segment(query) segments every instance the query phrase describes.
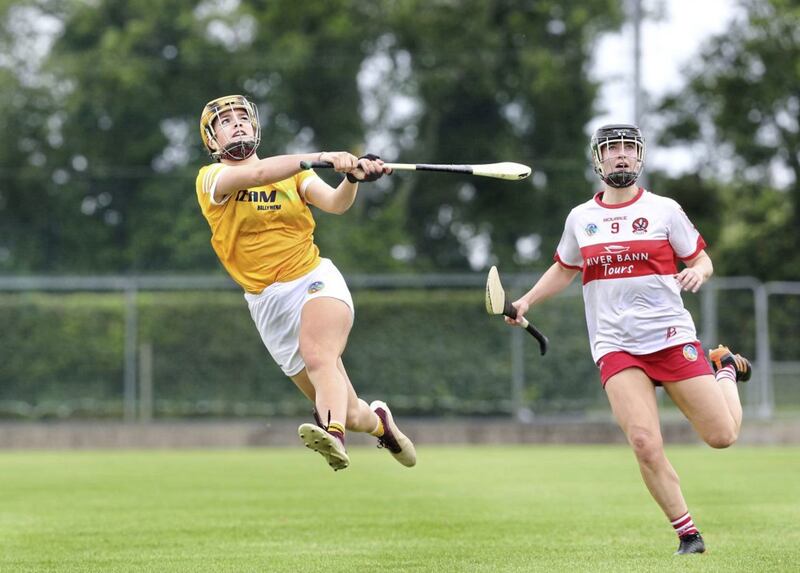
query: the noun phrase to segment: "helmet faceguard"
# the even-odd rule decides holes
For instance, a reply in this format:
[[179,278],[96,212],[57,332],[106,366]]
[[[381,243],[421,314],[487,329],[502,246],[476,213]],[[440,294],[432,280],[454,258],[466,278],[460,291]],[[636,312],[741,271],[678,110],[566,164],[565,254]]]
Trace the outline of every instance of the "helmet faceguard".
[[[590,145],[595,171],[605,183],[614,188],[624,188],[633,185],[641,175],[643,169],[646,149],[646,143],[641,131],[637,126],[628,124],[612,124],[599,127],[592,137]],[[603,161],[603,147],[607,147],[611,143],[619,143],[622,149],[627,144],[633,142],[636,146],[636,162],[632,170],[619,170],[607,169]],[[607,163],[609,159],[607,155],[606,159]]]
[[[201,116],[200,127],[201,137],[206,148],[213,159],[218,161],[223,158],[231,160],[244,160],[253,154],[260,143],[261,133],[258,110],[244,95],[231,95],[218,98],[206,104]],[[253,129],[253,138],[230,142],[223,147],[220,142],[215,131],[214,120],[219,120],[221,113],[228,110],[234,112],[238,110],[244,110],[247,114],[249,122]],[[213,141],[215,147],[210,146]]]

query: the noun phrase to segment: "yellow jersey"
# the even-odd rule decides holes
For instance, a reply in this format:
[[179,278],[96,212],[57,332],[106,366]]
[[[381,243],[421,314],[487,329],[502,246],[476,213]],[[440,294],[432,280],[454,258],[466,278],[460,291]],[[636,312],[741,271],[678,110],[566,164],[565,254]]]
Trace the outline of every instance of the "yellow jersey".
[[233,279],[247,292],[257,294],[272,283],[290,281],[306,274],[318,266],[320,262],[319,250],[313,239],[315,224],[310,208],[300,194],[316,175],[310,170],[304,170],[290,178],[271,184],[233,192],[221,203],[214,203],[213,194],[220,172],[234,167],[216,163],[201,168],[196,179],[196,192],[201,209],[211,228],[211,244],[222,264]]

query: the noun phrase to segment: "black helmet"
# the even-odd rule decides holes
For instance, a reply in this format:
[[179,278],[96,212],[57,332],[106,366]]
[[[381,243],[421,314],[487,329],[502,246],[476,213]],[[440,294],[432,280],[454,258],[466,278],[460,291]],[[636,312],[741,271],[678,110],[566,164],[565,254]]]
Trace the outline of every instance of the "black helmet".
[[[642,173],[644,163],[646,147],[645,140],[640,129],[636,125],[626,124],[609,124],[598,128],[592,136],[590,144],[595,171],[605,183],[614,188],[623,188],[633,185]],[[631,142],[635,143],[637,147],[637,161],[633,171],[614,171],[607,174],[603,164],[601,150],[603,146],[613,142],[618,142],[622,143]]]

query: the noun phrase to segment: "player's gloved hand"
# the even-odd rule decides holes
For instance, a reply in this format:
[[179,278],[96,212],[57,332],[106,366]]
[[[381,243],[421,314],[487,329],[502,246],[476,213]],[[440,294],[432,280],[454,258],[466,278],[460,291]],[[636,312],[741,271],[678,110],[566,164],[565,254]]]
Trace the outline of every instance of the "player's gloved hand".
[[375,154],[368,153],[358,158],[357,167],[353,170],[346,173],[346,178],[352,183],[365,182],[371,182],[376,180],[385,174],[391,174],[392,170],[388,168],[384,167],[384,162]]

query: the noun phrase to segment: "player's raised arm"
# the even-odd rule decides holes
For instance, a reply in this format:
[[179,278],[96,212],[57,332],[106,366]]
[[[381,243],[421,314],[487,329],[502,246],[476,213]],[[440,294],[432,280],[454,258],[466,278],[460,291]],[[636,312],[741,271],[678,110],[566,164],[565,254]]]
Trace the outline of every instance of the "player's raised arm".
[[[346,172],[346,176],[335,189],[319,178],[312,179],[305,191],[305,197],[308,202],[324,211],[335,214],[341,214],[345,212],[352,206],[357,193],[358,183],[375,181],[385,174],[391,173],[391,169],[384,166],[384,162],[376,155],[368,154],[357,159],[356,167]],[[324,158],[330,154],[323,154]]]
[[246,189],[271,184],[288,178],[299,172],[298,162],[320,157],[321,153],[283,155],[270,157],[258,160],[254,162],[225,169],[220,173],[215,190],[214,197],[215,202],[219,203],[223,202],[226,196],[240,189]]

